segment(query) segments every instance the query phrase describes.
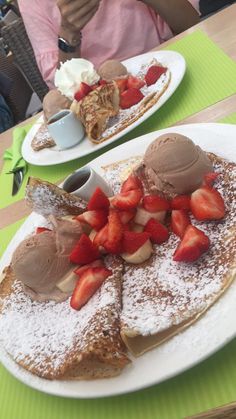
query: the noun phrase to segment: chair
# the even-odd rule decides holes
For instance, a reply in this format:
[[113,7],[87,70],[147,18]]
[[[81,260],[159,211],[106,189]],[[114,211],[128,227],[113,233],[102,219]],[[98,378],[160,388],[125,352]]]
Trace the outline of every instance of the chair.
[[13,56],[15,65],[19,68],[23,75],[26,79],[34,92],[38,95],[42,102],[43,98],[48,91],[48,88],[42,77],[37,65],[32,47],[26,32],[22,19],[19,18],[14,21],[6,25],[1,28],[1,35],[4,41],[7,45]]

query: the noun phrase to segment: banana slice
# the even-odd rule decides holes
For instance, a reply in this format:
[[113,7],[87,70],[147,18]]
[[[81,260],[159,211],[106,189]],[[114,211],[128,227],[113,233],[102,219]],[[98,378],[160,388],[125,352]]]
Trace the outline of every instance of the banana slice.
[[77,275],[72,271],[76,268],[74,266],[60,281],[60,282],[56,284],[57,288],[59,288],[62,292],[67,293],[72,293],[78,280],[78,275]]
[[97,233],[97,231],[93,229],[92,229],[89,235],[90,241],[91,239],[92,243]]
[[166,211],[160,211],[152,213],[151,213],[147,211],[143,208],[138,208],[134,220],[135,223],[145,226],[150,219],[153,218],[158,221],[163,222],[166,214]]
[[121,256],[126,262],[133,264],[139,264],[149,259],[153,251],[151,242],[149,241],[151,240],[147,240],[137,251],[132,254],[126,253],[122,253]]

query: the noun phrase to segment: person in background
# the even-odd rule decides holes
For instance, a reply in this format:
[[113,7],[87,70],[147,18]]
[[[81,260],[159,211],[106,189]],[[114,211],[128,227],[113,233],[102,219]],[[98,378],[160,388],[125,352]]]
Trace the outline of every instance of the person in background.
[[0,133],[1,133],[10,128],[14,125],[13,116],[11,111],[7,103],[5,98],[9,95],[12,85],[12,81],[4,73],[0,72]]
[[53,88],[54,73],[59,63],[74,57],[82,57],[92,61],[96,68],[103,62],[110,59],[122,60],[148,51],[178,33],[197,23],[199,19],[198,6],[199,0],[145,0],[141,1],[135,0],[30,0],[17,0],[25,26],[34,51],[37,62],[42,75],[49,88]]

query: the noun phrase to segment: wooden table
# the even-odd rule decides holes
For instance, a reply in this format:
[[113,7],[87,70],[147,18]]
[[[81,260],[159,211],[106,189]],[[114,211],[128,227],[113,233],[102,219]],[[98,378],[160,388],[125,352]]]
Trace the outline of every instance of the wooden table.
[[[236,3],[203,21],[175,37],[174,41],[183,38],[187,34],[191,33],[199,29],[203,30],[207,35],[233,59],[236,60],[236,38],[235,33],[236,11]],[[214,122],[232,113],[236,110],[236,92],[235,94],[205,109],[198,113],[178,122],[178,125],[187,123],[208,122]],[[0,210],[0,229],[15,222],[29,214],[29,211],[23,200],[21,200]],[[0,135],[0,156],[2,157],[4,150],[11,145],[12,139],[12,134],[13,128]],[[161,47],[167,47],[173,40],[173,38],[161,45]],[[32,121],[35,117],[35,116],[25,121],[18,125],[23,125]],[[0,159],[0,170],[1,170],[3,163],[2,159]],[[156,50],[160,49],[160,46],[156,49]]]

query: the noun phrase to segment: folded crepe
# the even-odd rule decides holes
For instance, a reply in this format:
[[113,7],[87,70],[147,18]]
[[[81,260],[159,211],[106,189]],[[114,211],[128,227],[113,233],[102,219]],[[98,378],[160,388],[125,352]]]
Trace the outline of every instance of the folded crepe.
[[99,139],[106,128],[109,118],[118,114],[119,108],[119,90],[116,83],[108,83],[110,84],[103,85],[97,88],[91,92],[81,100],[78,102],[75,100],[72,102],[71,109],[82,122],[85,128],[87,135],[91,141],[95,143],[99,143]]

